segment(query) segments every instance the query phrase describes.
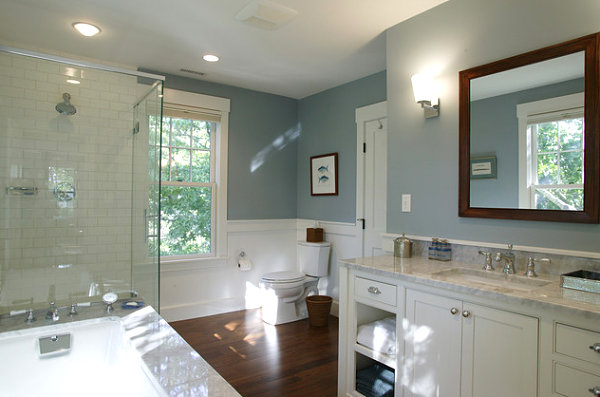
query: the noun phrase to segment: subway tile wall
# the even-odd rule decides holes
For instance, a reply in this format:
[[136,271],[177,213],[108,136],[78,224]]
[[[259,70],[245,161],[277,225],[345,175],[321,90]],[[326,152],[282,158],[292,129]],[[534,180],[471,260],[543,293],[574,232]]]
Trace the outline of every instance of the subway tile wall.
[[[136,77],[102,71],[78,68],[57,63],[0,52],[0,221],[0,313],[16,308],[46,305],[49,300],[66,301],[83,301],[93,285],[111,284],[113,289],[128,288],[131,282],[132,148],[133,109],[139,90]],[[54,109],[66,91],[78,112],[71,116],[61,115]],[[37,193],[25,196],[7,188],[37,188]],[[78,85],[68,84],[67,78],[81,81]]]

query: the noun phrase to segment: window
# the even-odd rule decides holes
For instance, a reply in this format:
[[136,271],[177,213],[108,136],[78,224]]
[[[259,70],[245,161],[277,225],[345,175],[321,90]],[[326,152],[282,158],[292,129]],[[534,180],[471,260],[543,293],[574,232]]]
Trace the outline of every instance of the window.
[[520,105],[518,104],[519,124],[524,130],[523,146],[526,157],[521,163],[524,169],[526,184],[520,183],[520,203],[526,208],[583,211],[584,143],[584,125],[583,94],[576,94]]
[[211,164],[214,159],[214,137],[216,130],[216,122],[203,119],[202,115],[190,114],[183,118],[166,108],[163,113],[161,179],[161,237],[160,252],[162,256],[208,254],[212,253],[213,209],[212,193],[215,187],[214,168]]
[[[226,250],[224,234],[226,215],[226,156],[228,100],[172,90],[165,90],[162,125],[161,196],[161,232],[160,255],[167,260],[184,260],[220,256]],[[221,110],[207,107],[216,100]]]

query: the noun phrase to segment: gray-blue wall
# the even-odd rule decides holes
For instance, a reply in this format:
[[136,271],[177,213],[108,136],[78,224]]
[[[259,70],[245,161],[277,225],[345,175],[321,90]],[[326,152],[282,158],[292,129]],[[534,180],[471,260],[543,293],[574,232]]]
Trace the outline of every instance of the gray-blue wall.
[[231,100],[229,124],[228,179],[228,220],[256,219],[275,219],[296,218],[296,181],[298,122],[298,101],[294,99],[231,86],[182,77],[149,70],[142,71],[166,75],[165,87],[180,90],[227,98]]
[[[600,226],[564,223],[458,218],[458,71],[600,31],[600,3],[596,0],[581,0],[569,2],[562,0],[451,0],[389,29],[386,36],[387,54],[387,86],[389,127],[388,210],[388,231],[489,242],[512,242],[516,244],[590,251],[597,251],[600,238]],[[441,90],[440,99],[441,109],[439,118],[424,120],[422,110],[414,101],[410,79],[411,75],[430,69],[435,70]],[[412,194],[412,213],[402,213],[400,196],[404,193]]]
[[530,102],[572,94],[584,91],[584,79],[577,79],[564,82],[498,96],[471,102],[471,157],[477,157],[492,154],[497,157],[497,179],[472,179],[471,184],[471,193],[470,198],[472,207],[518,208],[519,204],[518,192],[519,182],[518,177],[519,167],[517,105]]
[[[301,133],[298,141],[297,192],[297,214],[299,218],[346,222],[354,222],[356,215],[355,209],[356,201],[356,135],[355,112],[356,108],[386,100],[386,71],[378,73],[313,95],[300,100],[298,114]],[[310,156],[338,152],[339,196],[311,196],[310,187],[310,170],[309,166]]]

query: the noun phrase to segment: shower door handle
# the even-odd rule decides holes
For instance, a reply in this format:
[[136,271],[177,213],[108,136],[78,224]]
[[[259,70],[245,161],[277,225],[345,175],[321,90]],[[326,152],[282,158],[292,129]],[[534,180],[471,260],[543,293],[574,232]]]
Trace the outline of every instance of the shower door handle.
[[147,214],[148,210],[144,208],[143,212],[143,216],[144,232],[144,242],[147,243],[148,241],[148,218]]

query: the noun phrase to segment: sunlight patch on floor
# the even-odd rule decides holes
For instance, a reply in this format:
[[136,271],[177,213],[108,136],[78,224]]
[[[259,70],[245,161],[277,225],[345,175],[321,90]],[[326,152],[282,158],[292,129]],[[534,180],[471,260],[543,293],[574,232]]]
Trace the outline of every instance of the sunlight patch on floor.
[[238,321],[233,321],[228,323],[223,327],[226,329],[231,332],[235,331],[240,324],[240,322]]
[[241,358],[244,359],[246,359],[246,355],[241,353],[236,349],[232,346],[228,346],[229,350],[230,350]]

